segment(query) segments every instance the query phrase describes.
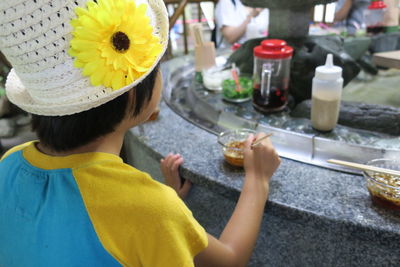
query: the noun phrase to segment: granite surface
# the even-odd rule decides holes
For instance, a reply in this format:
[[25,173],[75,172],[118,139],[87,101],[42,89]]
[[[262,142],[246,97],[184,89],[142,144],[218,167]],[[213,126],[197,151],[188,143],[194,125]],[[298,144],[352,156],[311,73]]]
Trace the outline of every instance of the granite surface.
[[[313,166],[282,158],[282,164],[273,177],[271,183],[271,189],[260,234],[249,266],[321,266],[322,262],[326,266],[396,266],[400,259],[400,213],[386,210],[372,204],[362,176],[352,175]],[[161,110],[158,119],[130,130],[130,150],[135,152],[142,151],[142,156],[136,156],[136,165],[141,166],[156,178],[160,178],[158,161],[170,152],[179,153],[184,157],[185,161],[181,169],[181,175],[195,184],[186,202],[198,220],[209,233],[218,236],[229,219],[241,190],[244,174],[242,169],[232,167],[224,162],[221,149],[217,143],[216,136],[193,125],[174,113],[163,101],[160,106]]]
[[[287,159],[283,159],[280,167],[274,175],[272,181],[268,208],[275,208],[287,213],[289,217],[311,218],[311,221],[320,220],[330,223],[341,224],[349,226],[362,228],[366,231],[385,233],[400,241],[400,213],[383,209],[374,205],[371,200],[363,177],[339,172],[309,165]],[[171,111],[163,101],[160,106],[161,110],[158,120],[130,130],[146,145],[150,153],[154,153],[155,158],[160,158],[170,152],[179,153],[184,156],[185,162],[182,169],[182,174],[197,184],[202,185],[226,197],[237,198],[242,186],[244,174],[243,169],[232,167],[224,161],[221,148],[218,144],[216,136],[193,125]]]
[[[349,174],[314,166],[283,158],[281,165],[271,180],[270,193],[259,237],[249,266],[397,266],[400,261],[400,212],[386,210],[372,203],[363,176]],[[242,187],[244,175],[243,169],[230,166],[224,161],[221,147],[217,142],[217,136],[196,126],[179,116],[162,101],[160,105],[161,111],[157,120],[134,128],[128,133],[125,143],[127,162],[149,173],[155,178],[160,180],[159,160],[170,152],[179,153],[184,157],[185,161],[180,170],[183,177],[191,180],[194,184],[186,202],[196,218],[209,233],[219,237],[234,208]],[[176,86],[185,87],[189,85],[179,85],[180,81],[164,63],[164,76],[179,82]],[[173,89],[167,86],[163,96],[170,96]],[[189,64],[188,58],[182,58],[180,64]],[[187,75],[186,70],[178,75]]]
[[[400,259],[397,246],[392,245],[393,239],[382,234],[378,231],[371,235],[371,231],[365,231],[357,226],[353,227],[345,224],[330,222],[316,216],[300,216],[295,212],[272,206],[270,201],[267,206],[256,245],[248,266],[379,266],[396,266]],[[185,202],[193,213],[195,217],[208,233],[218,237],[223,230],[234,209],[236,202],[236,195],[225,194],[210,182],[203,184],[194,184]],[[153,178],[162,181],[158,162],[160,154],[148,146],[143,139],[146,134],[144,127],[140,127],[137,135],[128,134],[125,143],[127,161],[140,169],[150,173]],[[197,176],[190,170],[183,168],[183,177],[191,179]]]

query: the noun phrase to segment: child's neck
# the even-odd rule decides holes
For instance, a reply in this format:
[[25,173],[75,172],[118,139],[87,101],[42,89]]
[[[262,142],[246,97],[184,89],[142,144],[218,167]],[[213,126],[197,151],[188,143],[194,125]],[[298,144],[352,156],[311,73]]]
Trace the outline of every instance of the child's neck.
[[50,148],[46,147],[40,143],[38,143],[37,148],[45,154],[53,156],[66,156],[76,154],[94,152],[100,152],[114,154],[119,156],[122,146],[125,133],[126,132],[117,131],[101,137],[90,143],[80,147],[66,151],[58,152],[60,151],[55,151]]

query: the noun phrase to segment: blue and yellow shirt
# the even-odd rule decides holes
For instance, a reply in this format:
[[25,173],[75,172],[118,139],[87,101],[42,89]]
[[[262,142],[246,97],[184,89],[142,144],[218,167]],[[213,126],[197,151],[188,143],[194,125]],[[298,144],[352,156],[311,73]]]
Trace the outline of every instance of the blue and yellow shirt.
[[207,246],[207,236],[204,230],[193,217],[192,214],[172,189],[152,179],[149,175],[123,163],[121,158],[107,153],[90,153],[76,154],[64,157],[54,157],[44,154],[37,150],[35,143],[31,142],[14,148],[6,154],[0,162],[0,266],[164,266],[193,266],[193,257]]

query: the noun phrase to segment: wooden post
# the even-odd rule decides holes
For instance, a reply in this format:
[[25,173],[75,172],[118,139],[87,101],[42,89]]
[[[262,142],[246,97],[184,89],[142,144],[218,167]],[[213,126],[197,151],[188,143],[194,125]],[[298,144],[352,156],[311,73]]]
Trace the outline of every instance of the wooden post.
[[177,20],[182,14],[183,13],[186,6],[188,2],[188,0],[181,0],[178,7],[175,11],[173,15],[170,17],[169,24],[170,31],[172,28],[175,24]]
[[198,17],[198,23],[202,23],[201,18],[202,20],[202,14],[201,3],[199,3],[201,2],[197,3]]
[[0,64],[3,65],[7,66],[7,67],[11,68],[11,65],[6,58],[2,53],[0,50]]
[[[3,80],[0,82],[4,84],[7,76],[8,74],[8,69],[9,71],[12,67],[11,65],[6,58],[0,51],[0,76],[3,77]],[[6,67],[3,67],[4,66]]]
[[184,47],[184,53],[187,54],[188,54],[188,36],[186,20],[186,14],[184,9],[183,11],[182,17],[183,21],[183,31]]

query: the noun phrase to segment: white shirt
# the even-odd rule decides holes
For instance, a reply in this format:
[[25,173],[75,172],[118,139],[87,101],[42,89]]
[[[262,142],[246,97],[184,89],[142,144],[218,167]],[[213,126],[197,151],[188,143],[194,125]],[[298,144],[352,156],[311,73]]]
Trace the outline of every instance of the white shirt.
[[[231,45],[222,37],[221,28],[224,26],[238,26],[243,23],[246,19],[249,13],[249,9],[242,4],[240,0],[234,0],[236,4],[235,6],[231,0],[220,0],[216,6],[215,15],[217,30],[216,34],[217,46],[220,47],[230,47]],[[264,9],[256,18],[252,18],[251,22],[247,25],[247,29],[245,33],[238,42],[242,43],[250,39],[266,36],[268,34],[269,16],[269,9]]]

